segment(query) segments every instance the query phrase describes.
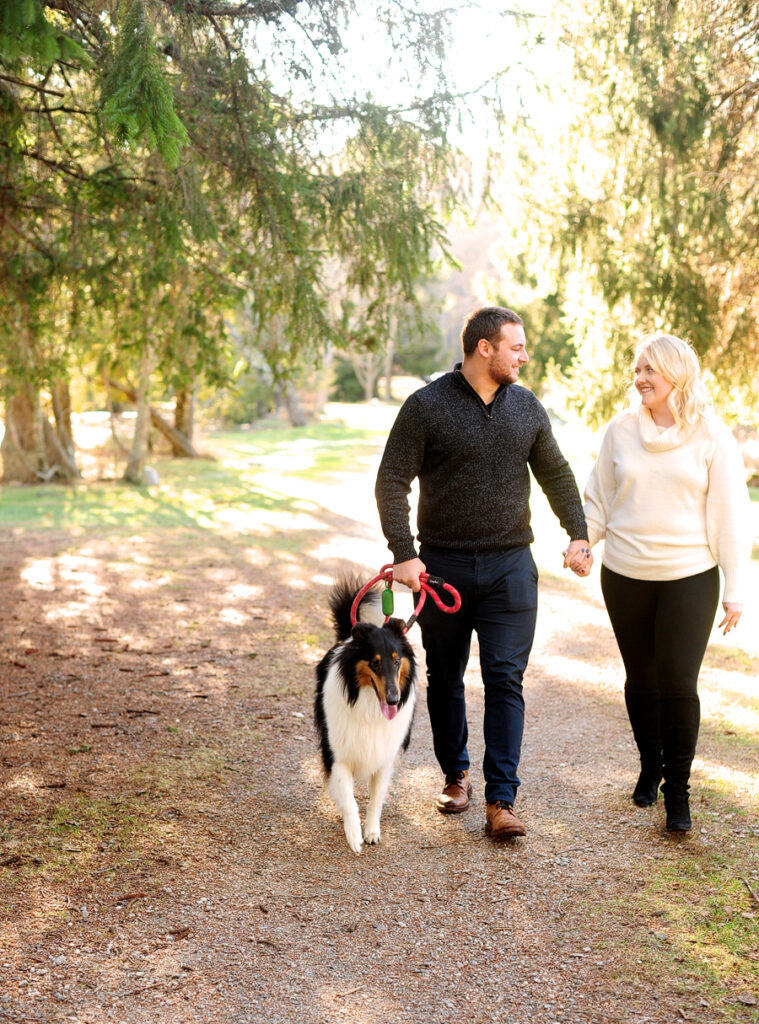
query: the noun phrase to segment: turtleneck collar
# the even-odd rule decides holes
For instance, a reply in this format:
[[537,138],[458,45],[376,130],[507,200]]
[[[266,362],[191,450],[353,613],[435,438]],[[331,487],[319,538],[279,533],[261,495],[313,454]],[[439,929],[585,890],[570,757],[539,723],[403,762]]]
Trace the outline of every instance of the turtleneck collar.
[[638,410],[638,418],[639,432],[642,445],[647,451],[660,452],[671,450],[681,446],[689,440],[693,433],[693,429],[683,425],[679,427],[675,425],[665,428],[657,426],[649,410],[641,405]]

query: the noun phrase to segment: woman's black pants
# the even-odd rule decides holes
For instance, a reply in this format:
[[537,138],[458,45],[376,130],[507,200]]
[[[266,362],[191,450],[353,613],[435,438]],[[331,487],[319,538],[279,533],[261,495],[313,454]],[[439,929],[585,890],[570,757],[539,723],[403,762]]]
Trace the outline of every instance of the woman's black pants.
[[604,599],[626,671],[625,692],[626,707],[644,771],[663,775],[668,793],[686,792],[699,729],[700,705],[697,689],[698,676],[714,620],[719,598],[719,573],[716,567],[696,575],[672,581],[635,580],[618,574],[602,565],[601,583]]

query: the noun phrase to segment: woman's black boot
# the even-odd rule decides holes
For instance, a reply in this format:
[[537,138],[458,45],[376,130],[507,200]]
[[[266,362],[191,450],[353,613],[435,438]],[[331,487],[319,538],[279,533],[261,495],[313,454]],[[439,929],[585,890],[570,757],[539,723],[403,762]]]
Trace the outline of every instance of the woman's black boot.
[[669,787],[666,782],[663,787],[666,813],[666,830],[673,832],[685,832],[690,831],[692,826],[688,798],[688,786]]
[[631,798],[638,807],[647,807],[651,806],[656,802],[658,795],[658,791],[662,776],[661,771],[643,768],[641,771]]

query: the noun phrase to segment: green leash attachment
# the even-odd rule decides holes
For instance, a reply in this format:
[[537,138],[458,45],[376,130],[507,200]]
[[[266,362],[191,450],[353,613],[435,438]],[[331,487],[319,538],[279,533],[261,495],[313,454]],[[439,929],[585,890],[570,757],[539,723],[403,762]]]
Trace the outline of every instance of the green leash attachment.
[[394,597],[393,592],[390,586],[388,586],[382,591],[381,600],[382,613],[387,617],[392,616],[394,611]]

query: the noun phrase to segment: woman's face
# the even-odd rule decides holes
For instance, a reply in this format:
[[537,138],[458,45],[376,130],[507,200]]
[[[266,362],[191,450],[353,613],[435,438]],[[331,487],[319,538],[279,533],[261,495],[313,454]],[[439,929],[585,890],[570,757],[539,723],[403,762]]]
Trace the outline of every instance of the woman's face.
[[655,371],[648,362],[644,351],[639,358],[635,367],[635,386],[640,396],[642,405],[654,415],[659,412],[669,411],[667,399],[673,389],[673,384],[660,374]]

